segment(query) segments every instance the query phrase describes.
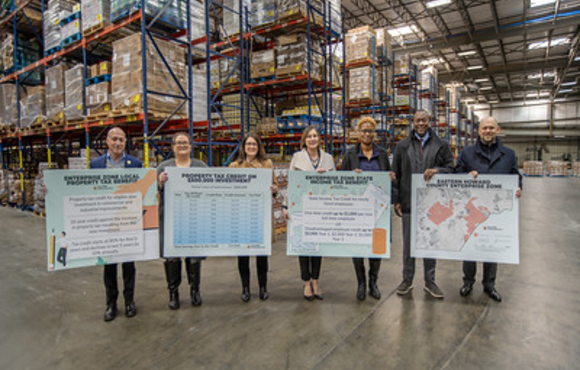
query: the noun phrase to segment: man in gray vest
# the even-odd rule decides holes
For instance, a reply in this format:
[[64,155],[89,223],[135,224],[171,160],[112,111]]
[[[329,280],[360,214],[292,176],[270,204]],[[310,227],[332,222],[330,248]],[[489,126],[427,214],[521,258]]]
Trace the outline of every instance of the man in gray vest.
[[[430,128],[430,116],[425,110],[419,110],[413,115],[412,130],[407,138],[398,143],[395,150],[393,162],[393,169],[397,178],[393,184],[393,200],[396,214],[402,218],[403,234],[403,280],[396,290],[399,295],[407,294],[413,287],[413,281],[415,270],[415,259],[410,256],[411,196],[412,174],[423,174],[425,180],[429,181],[435,173],[452,173],[454,168],[453,156],[448,144],[437,136]],[[435,275],[436,259],[423,259],[424,269],[425,290],[436,298],[443,298],[443,293],[435,283]]]

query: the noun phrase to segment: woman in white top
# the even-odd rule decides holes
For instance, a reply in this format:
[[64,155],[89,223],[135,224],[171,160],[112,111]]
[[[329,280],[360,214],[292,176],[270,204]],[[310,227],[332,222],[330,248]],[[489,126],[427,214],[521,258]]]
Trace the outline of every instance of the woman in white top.
[[[323,172],[336,170],[335,164],[332,156],[321,150],[321,134],[315,126],[309,126],[304,131],[301,139],[300,150],[294,154],[290,166],[290,170]],[[315,298],[321,300],[324,298],[319,285],[319,278],[322,258],[319,256],[300,256],[299,261],[301,273],[301,277],[304,283],[304,298],[311,301]],[[284,211],[285,215],[287,215],[287,211]]]

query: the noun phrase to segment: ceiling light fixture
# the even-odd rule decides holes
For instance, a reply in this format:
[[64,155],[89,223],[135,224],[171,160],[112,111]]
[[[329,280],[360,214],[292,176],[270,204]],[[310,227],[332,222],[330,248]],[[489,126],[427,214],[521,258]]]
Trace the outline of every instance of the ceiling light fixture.
[[480,66],[471,66],[467,67],[467,70],[476,70],[483,69],[483,65],[478,65]]
[[545,5],[552,4],[556,2],[556,0],[531,0],[530,3],[530,7],[536,7]]
[[573,92],[573,89],[562,89],[557,93],[562,94],[569,93]]
[[560,38],[549,40],[547,40],[536,42],[529,44],[528,49],[536,49],[547,48],[548,46],[552,47],[560,45],[568,44],[571,40],[569,38],[563,37],[564,38]]
[[405,26],[389,30],[388,31],[391,36],[402,36],[413,33],[413,32],[417,32],[418,28],[414,25],[410,25],[412,26]]
[[484,91],[488,90],[492,90],[494,88],[491,86],[484,86],[486,87],[481,87],[480,90]]
[[546,72],[542,75],[543,74],[539,73],[528,75],[528,79],[538,79],[543,77],[544,78],[551,78],[556,76],[555,72]]
[[449,4],[453,1],[451,0],[433,0],[431,1],[430,1],[425,4],[427,8],[432,8],[441,6]]
[[475,79],[474,82],[476,83],[480,83],[489,81],[489,78],[482,78],[480,79]]
[[490,103],[488,104],[495,104],[499,103],[499,100],[493,100],[488,102]]
[[573,81],[571,82],[566,82],[561,84],[561,86],[573,86],[577,84],[577,82]]
[[477,52],[475,50],[472,50],[468,51],[460,52],[456,55],[460,57],[465,56],[475,55]]
[[538,97],[538,94],[536,93],[530,93],[526,94],[526,97],[529,98],[534,98]]

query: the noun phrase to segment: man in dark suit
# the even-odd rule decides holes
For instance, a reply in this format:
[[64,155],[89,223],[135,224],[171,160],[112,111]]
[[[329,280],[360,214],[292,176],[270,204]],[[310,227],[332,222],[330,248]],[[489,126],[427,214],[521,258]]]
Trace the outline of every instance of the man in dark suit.
[[[108,149],[107,153],[91,161],[90,166],[91,169],[111,169],[134,168],[141,168],[142,164],[140,160],[132,156],[125,153],[127,137],[123,130],[116,126],[108,131],[106,141]],[[115,319],[117,314],[117,300],[119,292],[117,282],[117,264],[109,264],[104,266],[104,282],[106,290],[106,310],[104,316],[104,321],[111,321]],[[134,262],[124,262],[122,266],[124,286],[125,314],[128,318],[136,315],[137,311],[134,301],[134,291],[136,270]]]
[[[519,187],[515,194],[518,199],[521,195],[522,181],[522,177],[519,172],[517,160],[514,151],[504,146],[502,142],[497,136],[501,129],[496,119],[492,117],[485,117],[480,123],[478,131],[479,135],[475,145],[466,148],[461,154],[454,171],[461,173],[469,173],[475,178],[480,174],[517,174],[519,177]],[[483,280],[484,292],[496,302],[501,302],[502,298],[495,288],[495,283],[498,265],[497,263],[484,262],[483,267]],[[475,281],[476,267],[476,262],[470,261],[464,261],[463,265],[464,279],[463,277],[464,284],[460,291],[460,296],[468,296],[471,292]]]
[[[448,144],[437,136],[430,128],[430,118],[428,113],[422,109],[415,113],[412,123],[412,130],[407,138],[398,143],[395,150],[393,162],[393,169],[396,176],[396,180],[393,185],[393,202],[395,206],[395,213],[402,218],[403,232],[403,280],[396,290],[398,295],[406,295],[413,287],[413,281],[415,270],[415,259],[411,257],[410,250],[411,236],[410,232],[411,224],[411,204],[412,174],[423,174],[425,181],[429,181],[435,173],[452,173],[454,164],[453,157]],[[443,293],[435,283],[435,277],[436,259],[423,259],[425,284],[423,289],[436,298],[443,298]]]

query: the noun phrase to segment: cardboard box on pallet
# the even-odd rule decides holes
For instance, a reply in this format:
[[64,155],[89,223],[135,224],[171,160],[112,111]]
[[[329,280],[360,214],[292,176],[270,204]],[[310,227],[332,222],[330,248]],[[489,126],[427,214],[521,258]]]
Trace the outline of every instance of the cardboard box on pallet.
[[67,120],[75,120],[83,118],[84,110],[84,96],[83,92],[84,80],[84,67],[81,63],[64,72],[65,74],[65,115]]
[[[224,0],[223,3],[224,7],[228,7],[222,13],[223,20],[221,32],[223,38],[226,39],[240,33],[240,1],[241,3],[242,9],[246,9],[249,11],[247,13],[243,11],[242,12],[243,21],[242,25],[246,25],[246,18],[249,22],[251,19],[251,5],[250,0]],[[241,32],[246,32],[249,30],[246,28]]]
[[92,78],[103,75],[110,74],[112,73],[112,66],[111,62],[107,61],[104,61],[90,66],[88,76],[90,78]]
[[97,84],[89,85],[86,89],[86,93],[87,115],[89,116],[109,112],[111,107],[111,82],[105,81]]
[[251,68],[251,79],[274,76],[276,69],[276,49],[269,49],[271,50],[266,50],[252,53],[250,66]]
[[390,60],[392,60],[392,39],[390,34],[387,28],[381,28],[376,30],[376,36],[377,54],[385,56]]
[[[370,66],[349,69],[348,101],[372,100],[378,103],[378,79],[376,75],[376,71]],[[375,85],[373,90],[373,80]]]
[[568,168],[568,163],[563,161],[550,161],[548,167],[550,177],[551,176],[562,177],[566,177],[569,175]]
[[[16,97],[16,84],[0,84],[0,125],[4,125],[8,126],[16,123],[17,110]],[[26,94],[21,86],[21,97],[26,95]]]
[[46,117],[45,94],[45,86],[36,86],[28,89],[28,98],[27,98],[24,111],[22,112],[20,128],[27,128],[34,124],[39,124],[43,122]]
[[348,31],[345,42],[346,46],[346,64],[369,59],[376,60],[376,34],[374,29],[369,26],[365,26],[353,29]]
[[71,0],[52,0],[48,2],[47,9],[44,14],[44,20],[43,24],[44,28],[44,50],[47,51],[61,46],[61,43],[63,39],[60,23],[61,19],[68,14],[72,14],[74,7],[79,3]]
[[417,74],[420,64],[417,59],[411,59],[408,54],[397,54],[394,62],[395,72],[394,70],[395,76],[412,74],[415,72],[412,70],[416,70]]
[[[277,50],[276,65],[277,63],[276,76],[279,78],[294,76],[308,73],[308,50],[309,48],[307,35],[302,32],[278,37],[277,42]],[[320,72],[321,58],[319,53],[321,52],[319,43],[313,41],[310,45],[311,50],[310,71],[311,78],[320,78]]]
[[[137,33],[113,42],[112,82],[112,105],[114,110],[128,109],[138,110],[143,108],[143,94],[141,42],[141,33]],[[146,43],[147,63],[147,85],[149,90],[174,95],[180,95],[180,86],[187,91],[187,75],[185,65],[185,49],[174,43],[159,39],[155,41],[162,54],[176,77],[179,85],[170,73],[162,59],[148,38]],[[148,94],[148,107],[150,112],[172,113],[184,100],[169,96],[162,96],[154,94]],[[187,111],[187,103],[178,110],[177,114],[184,117]]]
[[[280,0],[278,4],[279,20],[299,18],[308,16],[307,7],[307,0]],[[319,0],[310,0],[310,6],[314,9],[313,13],[315,13],[314,18],[323,18],[318,14],[322,14],[323,10],[322,2]]]
[[543,162],[541,161],[525,161],[523,170],[524,174],[528,175],[529,176],[542,176],[544,175]]
[[59,64],[46,70],[45,75],[46,97],[46,113],[47,119],[54,121],[58,121],[64,119],[65,97],[65,72],[68,67],[64,64]]
[[84,35],[88,35],[97,31],[109,25],[110,23],[110,14],[111,4],[110,0],[92,0],[88,1],[86,0],[81,2],[82,22],[82,31]]
[[[81,30],[81,24],[80,19],[76,19],[76,20],[70,22],[66,24],[61,26],[61,30],[62,40],[64,43],[68,38],[77,35],[78,33],[80,38]],[[67,43],[70,44],[70,42]]]
[[576,177],[580,177],[580,161],[577,161],[573,163],[572,168],[572,175]]
[[203,65],[193,66],[192,69],[193,97],[193,122],[206,121],[208,120],[207,103],[208,103],[207,82],[207,78],[206,67],[204,63]]

